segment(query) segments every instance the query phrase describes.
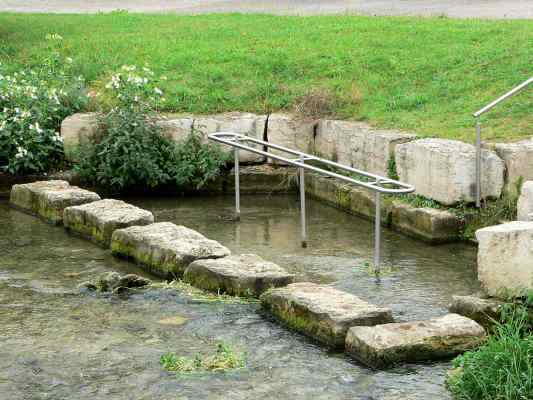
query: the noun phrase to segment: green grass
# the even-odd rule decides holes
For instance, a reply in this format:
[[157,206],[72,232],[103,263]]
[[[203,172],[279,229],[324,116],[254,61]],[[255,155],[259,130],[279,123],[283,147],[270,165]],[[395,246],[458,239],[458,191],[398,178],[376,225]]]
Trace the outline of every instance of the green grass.
[[533,398],[533,334],[531,330],[531,322],[528,312],[527,306],[508,306],[504,307],[503,323],[497,325],[494,332],[488,339],[485,345],[475,351],[468,352],[456,359],[454,363],[456,369],[450,374],[447,383],[456,400],[529,400]]
[[[119,13],[87,15],[46,15],[0,14],[0,59],[10,66],[38,64],[47,46],[43,39],[47,33],[58,33],[64,37],[65,53],[74,59],[76,70],[88,78],[94,87],[99,87],[104,79],[124,64],[148,64],[158,73],[169,77],[164,86],[168,99],[166,111],[204,113],[232,111],[268,112],[293,109],[296,104],[324,109],[338,118],[364,120],[381,127],[405,128],[423,135],[473,140],[473,120],[471,113],[531,75],[533,62],[533,21],[502,21],[456,20],[444,18],[409,18],[342,16],[288,17],[260,15],[214,15],[190,16],[129,14]],[[488,139],[510,140],[533,134],[532,90],[528,90],[484,117],[484,137]]]

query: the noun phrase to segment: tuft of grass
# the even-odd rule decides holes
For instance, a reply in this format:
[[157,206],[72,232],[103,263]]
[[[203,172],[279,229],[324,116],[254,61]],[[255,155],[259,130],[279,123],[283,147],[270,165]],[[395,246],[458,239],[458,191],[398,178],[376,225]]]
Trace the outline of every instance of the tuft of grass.
[[173,352],[169,352],[161,356],[160,361],[162,368],[169,372],[174,372],[178,375],[187,374],[209,372],[226,372],[231,370],[242,369],[245,365],[245,355],[234,352],[230,346],[222,342],[218,342],[215,354],[209,355],[197,354],[192,358],[180,356]]
[[502,314],[503,322],[497,325],[494,332],[488,339],[485,345],[475,351],[468,352],[454,360],[455,371],[449,375],[447,384],[455,399],[460,400],[529,400],[533,398],[533,335],[527,307],[522,305],[506,305]]
[[[473,142],[475,134],[472,113],[530,76],[533,59],[533,20],[489,21],[471,19],[345,16],[292,16],[220,14],[191,16],[129,14],[124,12],[92,15],[60,15],[0,13],[0,59],[11,69],[39,64],[47,50],[42,39],[49,33],[57,33],[64,37],[64,55],[73,58],[75,72],[84,76],[94,91],[98,91],[110,73],[125,64],[148,64],[158,76],[165,75],[168,79],[162,84],[167,100],[164,111],[175,112],[210,113],[229,111],[269,112],[293,109],[301,99],[316,91],[333,94],[336,101],[314,102],[314,112],[331,111],[336,118],[363,120],[380,127],[413,130],[421,135],[458,139]],[[510,140],[533,135],[532,90],[526,90],[483,117],[483,140]]]
[[238,304],[250,304],[259,302],[259,300],[248,296],[242,297],[236,296],[232,296],[219,292],[217,293],[207,292],[192,286],[189,284],[181,280],[174,280],[174,281],[156,284],[153,284],[154,287],[161,287],[167,289],[177,290],[188,296],[195,301],[205,303],[215,303]]

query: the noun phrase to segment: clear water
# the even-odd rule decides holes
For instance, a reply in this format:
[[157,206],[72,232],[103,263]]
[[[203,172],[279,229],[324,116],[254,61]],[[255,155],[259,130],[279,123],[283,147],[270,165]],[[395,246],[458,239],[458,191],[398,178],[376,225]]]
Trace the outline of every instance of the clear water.
[[[405,400],[418,399],[450,399],[443,384],[449,362],[404,365],[388,371],[373,371],[357,364],[342,354],[332,354],[299,334],[293,333],[262,317],[256,304],[201,303],[172,289],[151,289],[123,298],[78,293],[77,284],[105,271],[144,273],[132,264],[114,259],[108,252],[34,218],[10,209],[4,201],[0,203],[0,399],[136,399],[269,399],[286,400],[309,399]],[[228,197],[129,199],[133,203],[154,211],[157,221],[165,220],[188,226],[222,243],[237,253],[256,253],[285,267],[296,274],[299,280],[330,283],[374,303],[391,307],[397,320],[421,319],[444,314],[452,294],[469,294],[478,289],[475,277],[475,249],[464,245],[429,246],[387,230],[383,231],[383,255],[386,272],[379,283],[367,270],[364,263],[372,259],[373,229],[372,223],[309,200],[308,217],[310,241],[307,249],[300,248],[298,200],[291,196],[247,196],[242,198],[242,218],[240,223],[231,222],[233,199]],[[232,373],[177,377],[160,369],[159,357],[170,350],[188,356],[214,349],[216,341],[224,341],[247,355],[247,368]],[[161,320],[174,316],[186,317],[188,322],[179,326],[161,324]]]

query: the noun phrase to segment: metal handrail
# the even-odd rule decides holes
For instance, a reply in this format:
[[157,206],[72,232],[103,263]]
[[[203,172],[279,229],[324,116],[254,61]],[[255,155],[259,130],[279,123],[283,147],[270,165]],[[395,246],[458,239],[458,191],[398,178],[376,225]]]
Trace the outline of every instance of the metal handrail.
[[533,83],[533,77],[532,77],[522,83],[495,100],[485,106],[473,114],[473,117],[476,118],[476,205],[479,209],[481,205],[481,129],[480,116],[489,111],[502,102],[518,93],[529,85]]
[[[344,165],[272,143],[231,132],[218,132],[208,135],[208,139],[233,147],[235,159],[235,197],[236,219],[240,219],[239,150],[244,150],[270,158],[298,168],[299,172],[299,178],[301,210],[302,247],[307,247],[307,234],[305,210],[305,194],[304,171],[309,170],[320,174],[339,179],[354,185],[374,191],[376,196],[375,207],[375,234],[374,267],[379,274],[380,264],[381,232],[381,194],[401,194],[410,193],[415,190],[414,186],[402,182]],[[305,163],[311,161],[344,171],[357,174],[372,181],[361,180]],[[298,157],[291,159],[266,151],[270,148]],[[248,146],[244,143],[251,143],[261,146],[263,150]]]

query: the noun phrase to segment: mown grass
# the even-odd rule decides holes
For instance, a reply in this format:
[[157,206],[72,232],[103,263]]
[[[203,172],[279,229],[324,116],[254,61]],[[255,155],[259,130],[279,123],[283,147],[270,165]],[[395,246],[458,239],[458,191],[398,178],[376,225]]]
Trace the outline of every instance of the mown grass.
[[[64,37],[66,55],[74,59],[76,70],[87,78],[94,87],[123,64],[147,64],[158,73],[169,77],[164,85],[167,95],[166,111],[204,113],[231,111],[269,112],[317,105],[338,118],[365,120],[378,126],[409,129],[423,135],[473,140],[472,112],[531,75],[533,62],[533,21],[503,21],[453,20],[445,18],[415,18],[336,16],[293,17],[258,15],[213,15],[191,16],[129,14],[117,12],[109,14],[83,15],[54,15],[0,14],[0,59],[9,66],[38,63],[47,47],[43,40],[47,33],[58,33]],[[532,90],[528,90],[484,118],[484,137],[488,139],[510,140],[533,134]]]

